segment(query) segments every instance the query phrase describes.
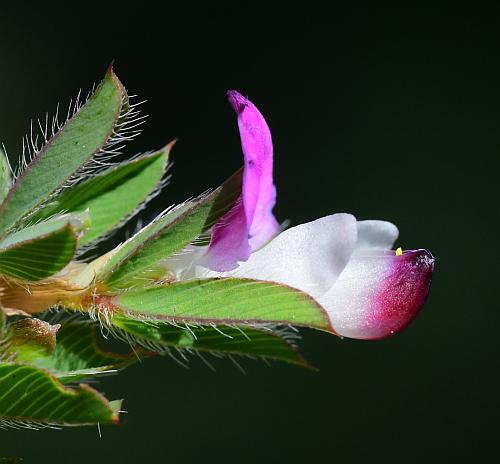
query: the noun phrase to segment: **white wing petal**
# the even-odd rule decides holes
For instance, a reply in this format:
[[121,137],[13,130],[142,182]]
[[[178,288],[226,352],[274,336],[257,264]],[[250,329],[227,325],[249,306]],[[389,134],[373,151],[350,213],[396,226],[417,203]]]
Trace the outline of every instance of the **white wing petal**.
[[365,220],[363,221],[358,221],[357,225],[358,229],[358,241],[356,247],[357,249],[368,248],[386,249],[388,250],[392,248],[399,235],[398,228],[390,222],[377,220]]

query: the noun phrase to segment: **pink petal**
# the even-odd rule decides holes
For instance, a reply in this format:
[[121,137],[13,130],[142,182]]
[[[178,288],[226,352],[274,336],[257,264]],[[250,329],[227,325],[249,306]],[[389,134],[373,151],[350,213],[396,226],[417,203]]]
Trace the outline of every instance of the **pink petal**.
[[244,160],[244,170],[241,201],[214,226],[211,241],[207,255],[207,264],[210,269],[217,271],[227,271],[233,269],[237,266],[238,261],[246,261],[252,252],[260,247],[272,238],[278,232],[278,224],[272,213],[276,197],[276,191],[273,181],[273,148],[270,130],[264,118],[255,105],[236,91],[228,91],[228,98],[238,117],[238,123]]
[[396,256],[394,251],[370,250],[365,252],[361,251],[355,253],[331,290],[318,299],[328,312],[334,329],[339,335],[359,339],[377,339],[387,337],[404,329],[416,316],[424,304],[429,290],[434,264],[434,257],[426,250],[405,251],[401,256]]
[[232,270],[238,266],[238,261],[246,261],[249,257],[251,253],[251,249],[248,238],[248,225],[242,200],[240,198],[236,204],[213,228],[210,245],[204,258],[201,263],[211,270],[219,272]]

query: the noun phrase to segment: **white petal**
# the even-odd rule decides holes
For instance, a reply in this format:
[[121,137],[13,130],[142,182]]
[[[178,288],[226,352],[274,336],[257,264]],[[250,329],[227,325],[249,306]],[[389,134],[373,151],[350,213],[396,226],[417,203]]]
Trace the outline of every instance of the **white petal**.
[[366,248],[374,248],[391,250],[399,234],[398,228],[390,222],[377,220],[365,220],[357,222],[358,230],[358,241],[356,247],[357,249]]
[[354,249],[357,239],[356,217],[345,213],[339,213],[288,229],[279,235],[263,248],[252,254],[248,261],[241,263],[237,269],[228,273],[218,274],[220,276],[246,277],[283,283],[299,289],[308,293],[315,298],[330,289],[348,262]]
[[354,251],[351,259],[333,287],[317,301],[327,310],[334,330],[340,335],[359,339],[374,339],[386,337],[401,330],[411,322],[421,308],[428,293],[434,262],[432,255],[426,250],[405,251],[403,255],[397,257],[393,251],[366,249]]

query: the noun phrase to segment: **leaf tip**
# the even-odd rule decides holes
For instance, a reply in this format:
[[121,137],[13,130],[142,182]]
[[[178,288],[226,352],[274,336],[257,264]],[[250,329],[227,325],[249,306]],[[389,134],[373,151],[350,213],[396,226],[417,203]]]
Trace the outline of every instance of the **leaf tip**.
[[112,418],[113,424],[118,425],[122,423],[120,415],[123,411],[122,410],[123,399],[118,399],[120,400],[114,400],[109,402],[109,405],[112,411]]
[[114,68],[115,59],[112,59],[112,60],[108,66],[107,69],[106,74],[109,75],[115,75],[114,71],[113,67]]
[[170,153],[173,147],[174,147],[178,140],[178,138],[175,138],[160,149],[159,152],[162,153],[164,159],[165,165],[165,167],[168,163],[170,157]]
[[120,93],[122,98],[123,96],[127,97],[125,87],[120,80],[114,70],[114,66],[115,60],[113,59],[107,68],[105,76],[104,81],[109,80],[114,84]]

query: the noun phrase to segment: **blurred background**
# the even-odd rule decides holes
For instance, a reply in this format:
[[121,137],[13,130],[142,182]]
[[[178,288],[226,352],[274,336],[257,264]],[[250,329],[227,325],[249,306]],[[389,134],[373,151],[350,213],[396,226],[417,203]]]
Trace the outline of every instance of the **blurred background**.
[[144,215],[150,217],[161,209],[217,185],[241,165],[241,153],[235,117],[224,94],[231,87],[247,95],[262,110],[273,132],[278,200],[275,215],[296,225],[334,212],[349,211],[361,219],[387,219],[399,225],[402,248],[429,248],[438,260],[429,300],[417,320],[404,333],[380,342],[344,340],[303,330],[302,351],[320,371],[242,360],[245,376],[229,361],[216,362],[216,374],[195,359],[187,370],[168,358],[149,360],[97,385],[110,398],[125,398],[124,425],[102,428],[102,439],[95,427],[57,431],[0,431],[0,455],[24,457],[24,463],[249,462],[406,462],[496,462],[500,457],[498,442],[500,412],[498,258],[498,177],[500,146],[500,6],[481,11],[448,6],[383,8],[321,7],[310,1],[297,7],[249,2],[163,2],[162,7],[144,1],[131,6],[104,1],[52,6],[0,6],[0,137],[12,159],[17,158],[31,119],[42,117],[101,79],[110,61],[130,92],[148,101],[142,107],[149,116],[142,135],[128,147],[128,155],[159,147],[177,136],[171,184]]

